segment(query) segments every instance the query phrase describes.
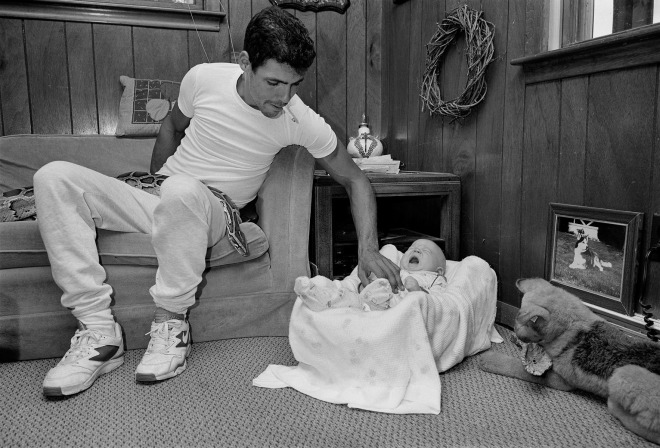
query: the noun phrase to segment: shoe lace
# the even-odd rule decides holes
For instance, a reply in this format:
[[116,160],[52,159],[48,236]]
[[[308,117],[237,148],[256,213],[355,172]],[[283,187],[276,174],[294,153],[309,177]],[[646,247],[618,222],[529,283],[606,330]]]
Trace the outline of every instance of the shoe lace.
[[70,348],[66,353],[64,357],[68,360],[74,361],[87,355],[92,345],[98,343],[102,335],[94,330],[87,329],[83,330],[77,330],[71,340],[71,344]]
[[150,335],[151,339],[147,349],[147,353],[165,353],[170,345],[170,343],[172,338],[171,329],[167,321],[154,326],[146,335]]

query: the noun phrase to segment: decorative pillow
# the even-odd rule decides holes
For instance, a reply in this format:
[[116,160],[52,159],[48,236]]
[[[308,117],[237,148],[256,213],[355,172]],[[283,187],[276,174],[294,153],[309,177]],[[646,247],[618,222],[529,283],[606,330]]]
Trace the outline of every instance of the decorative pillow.
[[179,95],[180,83],[166,80],[148,79],[136,79],[126,76],[120,76],[120,81],[124,88],[119,107],[119,117],[115,136],[156,136],[163,120],[172,109]]

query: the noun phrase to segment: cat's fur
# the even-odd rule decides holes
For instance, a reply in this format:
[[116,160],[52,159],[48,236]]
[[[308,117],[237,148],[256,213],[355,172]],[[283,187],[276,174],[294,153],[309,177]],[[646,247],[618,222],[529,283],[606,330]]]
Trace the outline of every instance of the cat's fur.
[[516,318],[514,329],[517,337],[523,342],[540,344],[552,360],[552,369],[542,377],[535,377],[524,370],[519,359],[491,351],[481,355],[480,367],[487,371],[547,385],[564,390],[575,388],[587,391],[608,399],[608,408],[627,428],[650,441],[660,444],[660,345],[623,332],[595,314],[574,295],[541,279],[520,279],[516,285],[524,294],[520,310]]

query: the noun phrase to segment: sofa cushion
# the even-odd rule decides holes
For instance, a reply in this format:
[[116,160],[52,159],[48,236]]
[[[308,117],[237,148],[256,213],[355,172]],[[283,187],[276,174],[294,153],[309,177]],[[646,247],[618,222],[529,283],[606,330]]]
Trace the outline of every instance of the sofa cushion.
[[[39,232],[37,221],[22,221],[0,223],[0,269],[41,266],[49,266],[48,257]],[[151,236],[138,233],[123,233],[104,230],[98,230],[98,246],[102,264],[127,265],[157,265],[157,259],[151,243]],[[239,254],[233,247],[226,237],[208,250],[207,255],[207,266],[211,267],[244,262],[262,256],[268,249],[268,241],[263,231],[258,225],[248,222],[240,225],[248,244],[249,254],[246,258]]]

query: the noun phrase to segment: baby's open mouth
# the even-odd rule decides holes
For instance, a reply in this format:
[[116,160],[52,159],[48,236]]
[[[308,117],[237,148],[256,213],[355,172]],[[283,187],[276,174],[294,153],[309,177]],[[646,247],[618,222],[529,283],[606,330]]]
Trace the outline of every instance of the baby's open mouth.
[[409,263],[412,264],[418,264],[419,262],[419,260],[417,256],[413,256],[409,259]]

